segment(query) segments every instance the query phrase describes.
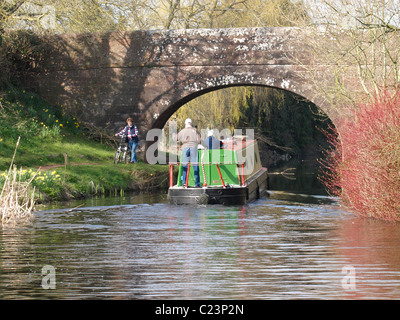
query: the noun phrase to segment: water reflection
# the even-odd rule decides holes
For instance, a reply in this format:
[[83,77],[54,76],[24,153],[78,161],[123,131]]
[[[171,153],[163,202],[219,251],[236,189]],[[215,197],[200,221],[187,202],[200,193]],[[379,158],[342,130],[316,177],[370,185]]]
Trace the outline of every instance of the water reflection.
[[[163,201],[165,195],[159,195],[156,202],[137,195],[114,199],[104,207],[105,199],[99,199],[75,209],[50,209],[38,212],[26,226],[0,229],[0,299],[54,298],[59,299],[83,298],[110,299],[209,299],[214,298],[227,299],[340,299],[348,298],[361,299],[398,298],[400,269],[399,240],[399,225],[361,219],[343,211],[334,199],[328,197],[274,191],[269,198],[261,199],[249,205],[236,207],[208,206],[200,207],[172,206]],[[47,264],[56,268],[56,290],[43,290],[41,270]],[[345,290],[342,285],[343,276],[342,267],[352,265],[356,271],[356,290]]]
[[307,161],[292,160],[282,163],[275,167],[270,168],[269,182],[271,190],[283,190],[291,192],[304,193],[318,195],[326,195],[325,190],[320,181],[319,177],[322,173],[319,164],[315,161]]
[[340,236],[340,240],[336,245],[336,250],[337,254],[346,258],[349,263],[355,267],[357,282],[357,290],[348,297],[366,299],[371,295],[378,297],[382,297],[398,299],[400,295],[400,252],[399,248],[400,240],[400,225],[396,224],[369,219],[361,218],[352,218],[344,224],[340,224],[337,231]]

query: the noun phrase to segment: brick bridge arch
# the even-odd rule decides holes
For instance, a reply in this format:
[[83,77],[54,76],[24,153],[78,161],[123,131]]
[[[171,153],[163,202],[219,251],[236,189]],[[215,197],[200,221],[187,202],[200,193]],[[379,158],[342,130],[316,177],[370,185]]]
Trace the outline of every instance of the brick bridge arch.
[[69,108],[84,120],[111,131],[116,130],[124,125],[124,121],[129,115],[134,118],[144,140],[146,132],[152,128],[162,128],[170,116],[181,106],[195,97],[217,89],[232,86],[258,85],[272,87],[289,91],[301,96],[314,103],[329,116],[333,114],[331,108],[319,95],[313,81],[307,80],[307,72],[313,68],[307,57],[302,39],[304,32],[296,28],[250,28],[147,31],[55,35],[41,38],[47,48],[42,59],[33,62],[31,67],[25,75],[25,86],[37,92],[54,105],[62,105]]

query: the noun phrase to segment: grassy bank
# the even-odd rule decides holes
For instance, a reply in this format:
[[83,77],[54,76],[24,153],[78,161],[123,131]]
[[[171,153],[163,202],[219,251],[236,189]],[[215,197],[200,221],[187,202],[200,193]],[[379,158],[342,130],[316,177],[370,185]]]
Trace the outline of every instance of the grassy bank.
[[18,138],[21,137],[17,152],[13,164],[20,170],[22,181],[27,181],[36,174],[31,184],[36,188],[36,202],[63,200],[86,197],[97,194],[115,194],[127,191],[149,191],[167,187],[168,167],[159,165],[149,165],[139,160],[138,164],[113,164],[113,157],[116,146],[116,142],[97,131],[91,130],[72,115],[68,114],[62,106],[56,107],[51,106],[34,94],[16,89],[10,89],[0,95],[0,188],[4,183],[5,179]]

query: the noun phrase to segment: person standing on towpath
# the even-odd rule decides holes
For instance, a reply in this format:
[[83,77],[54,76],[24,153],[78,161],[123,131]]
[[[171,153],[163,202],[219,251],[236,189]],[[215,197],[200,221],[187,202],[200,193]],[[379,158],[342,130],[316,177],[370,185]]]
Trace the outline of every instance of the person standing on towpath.
[[130,163],[135,163],[137,162],[136,153],[136,149],[138,145],[139,140],[138,135],[138,131],[137,126],[133,124],[133,119],[129,117],[129,118],[126,119],[127,126],[124,127],[120,132],[115,134],[115,136],[119,136],[126,135],[126,141],[128,144],[131,151],[131,159]]

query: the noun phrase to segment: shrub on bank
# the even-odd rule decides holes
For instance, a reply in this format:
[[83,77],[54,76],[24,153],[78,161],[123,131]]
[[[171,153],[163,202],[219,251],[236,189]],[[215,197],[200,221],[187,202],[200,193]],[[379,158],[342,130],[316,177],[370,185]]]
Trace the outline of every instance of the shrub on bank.
[[400,221],[400,94],[391,95],[386,92],[370,103],[359,105],[357,109],[352,109],[349,114],[336,124],[337,135],[333,134],[328,135],[333,147],[329,152],[325,165],[326,173],[323,181],[327,187],[333,194],[341,197],[348,208],[363,216],[392,221]]

